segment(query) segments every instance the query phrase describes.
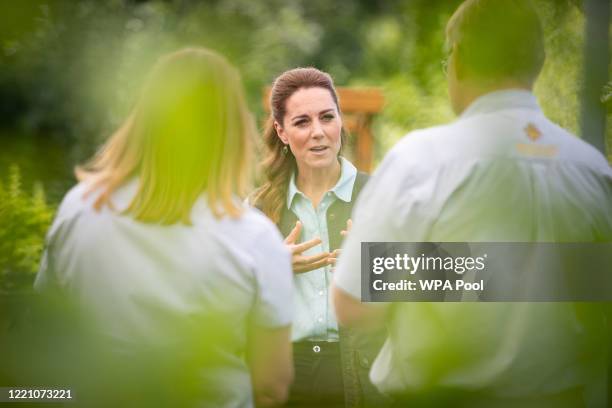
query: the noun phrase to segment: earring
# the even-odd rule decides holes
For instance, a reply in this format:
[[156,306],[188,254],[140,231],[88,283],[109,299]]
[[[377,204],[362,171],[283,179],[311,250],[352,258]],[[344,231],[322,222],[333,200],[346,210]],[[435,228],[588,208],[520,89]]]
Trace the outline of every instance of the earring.
[[283,155],[287,155],[289,150],[287,145],[284,145],[282,149],[282,151]]

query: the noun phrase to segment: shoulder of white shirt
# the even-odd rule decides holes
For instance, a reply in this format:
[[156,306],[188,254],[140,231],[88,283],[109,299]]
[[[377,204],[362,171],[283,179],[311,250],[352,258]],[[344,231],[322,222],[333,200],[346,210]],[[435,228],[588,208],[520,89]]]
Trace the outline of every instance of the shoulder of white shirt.
[[[475,120],[483,119],[478,117],[474,117],[455,121],[450,123],[412,131],[405,135],[387,154],[382,162],[395,162],[394,166],[420,168],[428,168],[435,164],[440,153],[440,149],[444,149],[449,140],[459,141],[462,131],[468,130]],[[566,162],[573,162],[592,169],[607,176],[612,178],[612,169],[603,154],[591,145],[543,116],[546,123],[554,129],[554,144],[560,149],[559,160]]]
[[[82,181],[75,185],[67,192],[62,201],[57,212],[58,216],[69,218],[85,212],[94,211],[93,204],[102,192],[102,187],[89,192],[90,186],[88,182]],[[111,200],[115,208],[119,211],[128,207],[137,187],[137,180],[133,180],[120,187],[117,191],[113,193]],[[273,225],[265,215],[257,209],[238,199],[235,202],[242,207],[244,211],[238,222],[243,221],[259,225],[268,229]],[[198,212],[206,217],[212,214],[202,196],[195,205],[202,210]],[[101,212],[112,211],[107,207],[102,207]]]

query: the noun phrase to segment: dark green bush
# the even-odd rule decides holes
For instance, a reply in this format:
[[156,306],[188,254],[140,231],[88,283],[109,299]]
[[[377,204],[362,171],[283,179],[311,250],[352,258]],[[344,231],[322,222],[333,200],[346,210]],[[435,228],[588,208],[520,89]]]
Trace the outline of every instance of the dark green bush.
[[20,172],[18,166],[11,166],[7,180],[0,180],[0,292],[10,292],[21,291],[30,289],[39,266],[40,259],[44,246],[44,238],[53,216],[54,210],[45,202],[45,194],[41,184],[35,184],[32,193],[25,192],[22,186]]

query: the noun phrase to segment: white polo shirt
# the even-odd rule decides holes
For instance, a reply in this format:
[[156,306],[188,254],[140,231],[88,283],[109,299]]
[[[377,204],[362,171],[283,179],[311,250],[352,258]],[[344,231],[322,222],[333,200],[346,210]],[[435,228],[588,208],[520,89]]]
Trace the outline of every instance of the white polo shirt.
[[[128,350],[144,345],[175,341],[184,333],[201,333],[212,330],[223,330],[224,343],[207,352],[216,353],[222,367],[212,372],[208,381],[218,381],[220,400],[210,403],[222,406],[252,406],[252,395],[249,370],[244,359],[248,323],[251,319],[255,325],[272,328],[286,326],[292,322],[292,274],[289,254],[276,227],[261,213],[245,206],[245,213],[238,219],[215,219],[202,197],[194,205],[191,216],[193,226],[178,224],[167,226],[143,223],[105,208],[99,213],[92,209],[92,202],[96,193],[84,201],[85,184],[80,183],[67,194],[62,203],[47,238],[47,248],[35,285],[40,290],[50,283],[68,289],[90,313],[102,336]],[[132,180],[113,194],[112,201],[117,210],[126,209],[138,188],[138,180]],[[207,327],[211,320],[211,316],[220,326]]]
[[[353,214],[353,229],[345,242],[334,279],[337,286],[356,298],[360,298],[360,243],[365,241],[446,242],[506,241],[527,242],[577,242],[612,241],[612,170],[602,155],[589,145],[548,120],[541,111],[534,96],[524,90],[508,90],[488,94],[478,99],[453,123],[409,133],[389,152],[361,194]],[[390,336],[371,370],[371,379],[383,391],[418,390],[434,385],[483,390],[499,396],[521,396],[552,393],[583,385],[594,385],[604,359],[605,339],[593,330],[571,303],[398,303],[389,328]]]

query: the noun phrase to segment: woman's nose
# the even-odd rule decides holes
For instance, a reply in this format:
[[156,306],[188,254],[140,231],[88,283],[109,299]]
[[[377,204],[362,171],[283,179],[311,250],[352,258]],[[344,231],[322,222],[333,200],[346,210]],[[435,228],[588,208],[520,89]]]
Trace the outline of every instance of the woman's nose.
[[311,136],[315,138],[320,138],[324,136],[324,133],[322,125],[320,121],[319,120],[315,120],[312,127]]

